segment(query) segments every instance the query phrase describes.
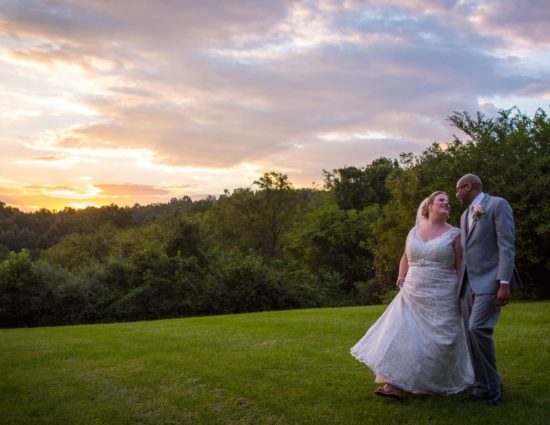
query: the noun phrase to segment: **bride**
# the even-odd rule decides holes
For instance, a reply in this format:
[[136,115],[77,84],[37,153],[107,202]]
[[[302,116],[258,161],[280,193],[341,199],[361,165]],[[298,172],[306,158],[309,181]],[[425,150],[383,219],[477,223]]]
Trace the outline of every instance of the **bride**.
[[457,273],[461,259],[460,230],[447,223],[450,207],[447,193],[438,191],[432,194],[422,202],[418,210],[416,224],[407,235],[405,251],[400,262],[397,283],[400,291],[383,314],[351,350],[351,354],[376,373],[375,382],[384,384],[376,389],[375,394],[399,398],[406,392],[417,394],[450,394],[460,392],[473,383],[473,373],[470,363],[457,295]]

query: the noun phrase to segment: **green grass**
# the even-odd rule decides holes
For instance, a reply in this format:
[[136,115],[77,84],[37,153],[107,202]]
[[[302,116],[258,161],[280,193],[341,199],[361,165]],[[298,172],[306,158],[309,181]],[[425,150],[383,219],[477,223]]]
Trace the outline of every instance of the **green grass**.
[[26,329],[0,330],[0,424],[227,424],[477,424],[550,424],[550,302],[515,302],[504,309],[496,329],[497,358],[505,387],[505,403],[496,407],[465,402],[466,393],[450,396],[412,397],[401,402],[373,395],[374,386],[372,373],[349,355],[349,349],[383,311],[383,306],[304,310],[116,324]]

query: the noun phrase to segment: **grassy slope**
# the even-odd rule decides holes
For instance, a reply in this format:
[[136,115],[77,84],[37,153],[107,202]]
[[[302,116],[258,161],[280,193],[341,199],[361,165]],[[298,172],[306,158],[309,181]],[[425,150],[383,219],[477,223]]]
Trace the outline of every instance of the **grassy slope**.
[[550,424],[550,302],[517,302],[505,308],[496,329],[497,356],[505,387],[505,403],[497,407],[464,403],[465,394],[448,397],[416,397],[400,402],[375,396],[372,374],[348,354],[350,348],[383,311],[383,306],[292,311],[117,324],[9,330],[0,330],[0,423],[7,424],[354,424]]

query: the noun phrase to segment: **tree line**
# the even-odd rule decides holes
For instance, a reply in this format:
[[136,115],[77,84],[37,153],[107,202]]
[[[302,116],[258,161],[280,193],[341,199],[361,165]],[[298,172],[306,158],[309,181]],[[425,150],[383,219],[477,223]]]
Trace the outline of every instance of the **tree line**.
[[516,264],[526,287],[523,297],[548,299],[550,292],[545,278],[550,270],[550,137],[550,119],[542,108],[531,117],[515,109],[500,111],[495,119],[455,112],[449,118],[450,124],[460,131],[464,140],[457,136],[445,145],[434,143],[421,154],[402,153],[397,159],[379,158],[364,167],[345,167],[324,172],[323,188],[295,188],[284,173],[268,172],[250,186],[198,201],[186,197],[161,204],[127,207],[109,206],[79,210],[23,212],[0,202],[0,327],[36,326],[137,320],[282,309],[380,303],[395,294],[394,282],[406,235],[415,220],[416,209],[421,200],[435,190],[446,190],[451,199],[451,223],[458,226],[463,207],[454,200],[455,182],[461,175],[472,172],[482,177],[485,192],[508,199],[516,216]]

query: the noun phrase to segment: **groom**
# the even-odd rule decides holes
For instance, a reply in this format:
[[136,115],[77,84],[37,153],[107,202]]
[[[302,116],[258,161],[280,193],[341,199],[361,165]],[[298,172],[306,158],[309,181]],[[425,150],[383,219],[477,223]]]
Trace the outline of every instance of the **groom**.
[[463,253],[463,259],[459,274],[459,296],[463,319],[467,334],[468,346],[474,372],[474,387],[469,399],[473,401],[486,400],[494,406],[503,400],[503,388],[497,368],[493,336],[493,329],[499,316],[500,308],[509,302],[510,290],[521,288],[521,283],[514,268],[515,249],[514,245],[515,231],[513,213],[509,204],[505,199],[487,195],[482,190],[482,183],[479,177],[473,174],[466,174],[458,180],[456,187],[456,196],[460,203],[469,207],[461,216],[461,241]]

